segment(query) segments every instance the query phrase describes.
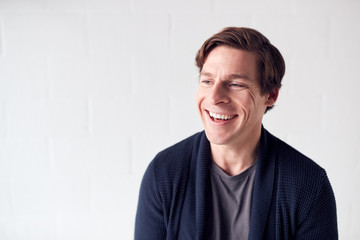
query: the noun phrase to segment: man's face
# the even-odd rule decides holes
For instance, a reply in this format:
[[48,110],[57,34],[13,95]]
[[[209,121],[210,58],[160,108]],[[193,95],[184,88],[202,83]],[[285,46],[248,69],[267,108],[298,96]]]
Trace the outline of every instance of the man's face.
[[200,76],[200,82],[196,98],[198,108],[205,130],[207,137],[212,144],[226,145],[236,144],[242,142],[250,137],[256,132],[260,130],[263,115],[267,106],[272,106],[275,102],[277,95],[277,91],[273,94],[267,94],[261,95],[261,89],[259,85],[259,75],[256,56],[251,52],[223,46],[219,46],[212,50],[208,56],[203,66]]

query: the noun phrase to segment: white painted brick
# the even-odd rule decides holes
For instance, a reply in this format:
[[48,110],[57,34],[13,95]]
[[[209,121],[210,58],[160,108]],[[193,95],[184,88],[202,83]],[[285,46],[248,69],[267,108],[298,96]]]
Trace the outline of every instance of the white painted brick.
[[[132,138],[131,150],[132,168],[133,173],[140,175],[142,178],[142,176],[149,164],[159,152],[184,139],[190,136],[203,129],[200,122],[198,115],[195,110],[192,112],[195,112],[193,117],[189,114],[190,110],[186,111],[181,108],[186,108],[187,105],[183,105],[176,101],[171,100],[171,101],[170,120],[171,128],[169,134],[146,134],[146,132],[142,135],[136,136]],[[191,107],[195,109],[195,105]]]
[[[13,202],[12,203],[11,192],[11,181],[9,177],[1,173],[0,176],[0,190],[2,194],[0,196],[0,219],[3,217],[7,217],[9,218],[14,215]],[[5,230],[0,227],[0,238]],[[0,161],[4,158],[0,157]],[[2,225],[1,223],[0,226]]]
[[58,98],[100,97],[105,96],[112,97],[121,96],[130,92],[131,90],[130,67],[131,63],[126,55],[117,56],[115,55],[99,55],[90,57],[80,56],[71,56],[55,57],[49,60],[49,70],[51,73],[51,97]]
[[56,240],[57,231],[56,226],[55,215],[22,215],[16,218],[16,239],[42,240]]
[[85,31],[85,17],[74,15],[45,15],[29,14],[27,15],[21,14],[19,15],[10,15],[4,17],[4,31],[6,43],[6,50],[8,55],[27,55],[68,54],[82,54],[86,52]]
[[[341,129],[338,131],[330,131],[324,132],[320,130],[313,130],[309,132],[300,133],[295,131],[288,134],[288,138],[287,142],[295,147],[300,151],[307,155],[330,172],[333,173],[336,171],[345,171],[348,169],[356,169],[359,159],[355,151],[350,150],[358,147],[359,139],[359,135],[348,136],[344,133],[340,133]],[[346,165],[339,166],[338,163],[344,159],[346,159]],[[349,143],[343,144],[349,140],[351,141],[350,145]]]
[[[323,98],[323,129],[331,129],[336,132],[340,129],[348,133],[350,132],[355,135],[360,133],[358,125],[360,118],[360,113],[355,109],[353,104],[359,102],[360,98],[358,94],[358,89],[360,88],[360,84],[356,77],[358,65],[356,57],[339,57],[329,62],[329,72],[332,76],[328,78],[325,77],[326,81],[322,89],[324,95]],[[341,92],[342,97],[338,97]],[[357,147],[353,149],[358,149]]]
[[133,221],[128,217],[130,217],[127,213],[130,211],[125,211],[124,213],[118,214],[104,214],[100,215],[90,214],[59,214],[57,217],[57,235],[58,239],[67,239],[71,240],[86,239],[92,240],[105,239],[111,240],[122,239],[130,240],[134,238],[133,233],[134,226]]
[[295,54],[304,56],[307,60],[310,56],[314,56],[318,57],[323,56],[329,56],[329,39],[330,35],[329,30],[330,26],[329,21],[329,17],[319,16],[305,16],[300,18],[296,18],[293,24],[293,39],[297,39],[293,44],[293,49],[296,49]]
[[4,57],[0,58],[0,95],[2,99],[23,98],[37,99],[48,95],[48,85],[46,77],[46,63],[45,58],[32,56],[33,57],[26,56],[20,57]]
[[324,129],[332,129],[336,132],[343,130],[347,133],[360,134],[360,129],[358,128],[358,124],[360,120],[360,114],[354,107],[351,103],[359,102],[359,97],[352,94],[350,94],[345,98],[339,98],[335,96],[330,96],[326,99],[326,103],[324,103],[324,106],[323,119],[324,117],[323,126]]
[[86,99],[57,99],[49,100],[42,98],[40,99],[11,99],[5,103],[5,110],[7,130],[7,135],[12,138],[23,137],[49,137],[50,135],[55,136],[89,136],[89,126],[88,111]]
[[[185,0],[181,1],[175,0],[156,0],[151,2],[144,0],[135,0],[131,1],[132,12],[137,13],[165,14],[167,13],[171,14],[176,13],[184,14],[185,13],[194,13],[198,14],[200,12],[209,12],[213,11],[213,5],[212,1],[204,0],[195,0],[197,1]],[[201,11],[198,10],[201,9]]]
[[8,178],[15,177],[27,177],[31,178],[39,176],[49,176],[51,168],[50,169],[49,154],[49,147],[47,139],[33,138],[19,138],[15,139],[5,138],[0,138],[0,176],[7,176]]
[[359,44],[360,38],[360,29],[354,26],[353,24],[360,21],[360,15],[358,14],[360,10],[360,2],[356,14],[350,15],[337,15],[331,16],[330,25],[330,51],[333,56],[348,56],[355,57],[359,56],[360,52],[360,48]]
[[48,137],[51,133],[51,128],[49,114],[49,104],[44,98],[38,99],[23,99],[19,98],[17,99],[10,99],[5,102],[5,109],[7,132],[7,136],[11,138],[17,138],[44,137]]
[[[351,206],[351,210],[352,210],[351,214],[350,223],[350,228],[348,232],[349,236],[348,239],[359,239],[360,237],[360,231],[358,227],[358,217],[360,213],[360,208],[359,199],[358,201],[354,201]],[[357,185],[358,189],[360,187],[358,183]],[[355,229],[355,231],[352,231],[352,229]],[[355,173],[358,174],[358,173],[359,172]]]
[[170,104],[170,123],[171,135],[180,137],[185,138],[197,132],[202,130],[203,128],[200,117],[197,110],[197,105],[195,99],[195,95],[194,91],[189,91],[183,95],[184,97],[172,98]]
[[129,145],[128,140],[120,137],[98,137],[94,139],[78,138],[54,138],[52,144],[54,171],[55,175],[64,176],[113,176],[130,173]]
[[94,224],[92,224],[94,221],[93,215],[86,213],[72,213],[66,212],[68,213],[61,213],[56,216],[57,225],[57,239],[65,239],[70,240],[85,239],[94,240],[92,235]]
[[278,14],[291,12],[292,6],[292,1],[280,0],[268,1],[264,0],[246,1],[248,2],[241,1],[225,0],[214,0],[214,8],[216,13],[223,15],[230,13],[237,14],[266,14],[270,12]]
[[[288,14],[281,15],[267,14],[262,14],[253,16],[253,27],[263,33],[281,52],[285,54],[285,57],[289,56],[296,57],[303,56],[307,58],[310,56],[318,57],[323,56],[329,56],[329,19],[327,16],[321,15],[292,16]],[[289,61],[289,58],[285,59]]]
[[[111,240],[122,239],[133,239],[133,235],[131,230],[135,228],[131,223],[130,219],[128,218],[128,223],[127,221],[124,225],[122,220],[125,219],[123,213],[119,214],[116,210],[116,212],[108,214],[96,214],[92,215],[91,230],[92,228],[91,234],[88,238],[93,240],[102,239],[102,238]],[[90,234],[89,232],[85,230],[85,233]],[[128,217],[130,217],[132,213]]]
[[159,55],[158,56],[148,55],[138,56],[133,60],[132,71],[132,91],[135,96],[141,96],[145,98],[151,98],[155,95],[161,97],[166,100],[166,97],[170,95],[169,89],[176,91],[176,89],[172,83],[174,78],[176,78],[177,71],[182,71],[179,69],[174,69],[169,59],[168,55]]
[[[171,7],[170,9],[171,13],[187,14],[191,13],[192,14],[210,13],[214,11],[214,6],[213,1],[205,0],[195,0],[197,1],[189,0],[183,0],[181,1],[175,0],[171,3]],[[145,11],[143,3],[142,4],[141,8]],[[148,8],[149,10],[149,6],[145,6]],[[145,0],[140,1],[145,2]]]
[[89,128],[89,111],[86,99],[78,98],[61,98],[55,99],[49,102],[49,108],[48,113],[50,114],[51,126],[52,130],[51,135],[55,137],[76,137],[81,136],[86,137],[90,135]]
[[[341,236],[345,239],[356,239],[360,235],[360,231],[357,226],[358,226],[359,217],[358,216],[360,208],[359,209],[360,194],[352,190],[359,189],[360,185],[359,169],[351,169],[349,166],[346,170],[345,167],[342,169],[338,169],[332,173],[334,177],[332,183],[334,189],[337,202],[338,221],[339,227],[341,231]],[[353,185],[350,189],[349,184]],[[344,162],[339,159],[336,160]]]
[[58,217],[61,214],[68,214],[72,215],[81,214],[89,214],[91,211],[91,180],[89,176],[59,176],[55,178],[55,187],[54,189],[55,193],[56,205],[55,209]]
[[166,62],[165,58],[162,58],[162,54],[166,53],[169,49],[170,43],[170,34],[169,32],[171,19],[170,19],[169,15],[157,15],[132,14],[130,19],[131,23],[130,34],[127,36],[130,40],[130,49],[128,49],[128,52],[134,53],[138,56],[142,57],[149,56],[153,56],[153,59],[163,59],[163,63],[167,63]]
[[171,76],[166,78],[168,87],[162,91],[172,98],[191,98],[191,100],[195,100],[195,94],[197,90],[199,81],[199,74],[198,69],[195,65],[195,54],[187,52],[186,53],[173,53],[169,59],[170,65],[168,70],[170,75]]
[[[100,176],[92,177],[92,213],[95,215],[112,215],[110,214],[126,215],[129,221],[128,222],[132,224],[132,220],[136,217],[131,214],[136,211],[138,196],[139,189],[141,180],[135,175],[130,175],[118,174],[120,175],[106,176]],[[126,229],[124,225],[123,227],[124,231]],[[125,225],[132,226],[127,224]]]
[[[124,194],[124,190],[128,188],[129,184],[131,186],[131,182],[127,178],[126,180],[118,176],[122,175],[116,176],[100,176],[92,178],[92,213],[97,214],[109,214],[114,213],[121,214],[121,202],[125,203],[128,202],[123,199],[125,197],[129,198],[129,194]],[[123,184],[126,183],[126,186]],[[122,187],[119,186],[122,185]]]
[[[4,25],[3,16],[2,18],[0,14],[0,56],[6,55],[5,54],[5,42],[4,29]],[[1,10],[1,6],[0,8]]]
[[292,1],[292,12],[297,15],[311,14],[320,15],[338,15],[345,16],[351,14],[358,14],[360,7],[360,2],[356,0],[319,0],[315,1],[307,0],[302,1]]
[[0,216],[0,238],[6,240],[16,239],[16,221],[14,216]]
[[[327,57],[323,57],[315,56],[310,58],[305,56],[299,56],[291,58],[287,62],[287,68],[285,77],[283,81],[283,90],[288,94],[296,94],[295,98],[299,98],[304,93],[317,96],[325,94],[328,90],[333,89],[333,84],[336,83],[331,81],[333,81],[334,71],[332,68],[333,60]],[[323,83],[326,78],[326,84]]]
[[26,176],[22,177],[18,176],[13,178],[11,185],[12,201],[14,209],[14,212],[17,216],[22,215],[42,215],[53,214],[55,213],[54,184],[52,177],[48,176],[35,176],[30,177]]
[[195,14],[176,14],[172,15],[172,33],[171,37],[172,47],[172,51],[177,54],[175,56],[186,54],[190,54],[193,55],[193,59],[191,61],[192,65],[194,62],[195,56],[197,52],[200,48],[204,41],[212,35],[218,32],[222,29],[229,26],[248,26],[251,22],[251,16],[249,15],[230,14],[225,16],[223,15],[216,15],[209,13],[202,12]]
[[118,55],[122,56],[124,54],[128,56],[131,53],[129,52],[132,40],[133,42],[132,36],[131,38],[132,19],[130,15],[92,15],[87,17],[88,40],[90,47],[90,52],[93,54],[101,54],[99,55],[107,54]]
[[129,150],[130,152],[129,142],[128,138],[124,138],[120,136],[115,137],[109,137],[105,138],[97,137],[96,140],[97,158],[95,159],[92,176],[112,176],[125,175],[130,174],[131,161]]
[[52,155],[53,171],[56,176],[74,176],[72,177],[81,176],[91,176],[94,167],[94,163],[96,158],[93,154],[98,154],[95,148],[96,146],[93,140],[84,138],[79,138],[74,137],[70,138],[53,138],[51,142],[52,146],[51,145]]
[[120,15],[122,16],[112,15],[107,16],[101,15],[89,16],[87,22],[88,33],[90,49],[91,54],[107,54],[124,55],[124,53],[129,54],[137,54],[141,56],[153,55],[154,58],[168,49],[169,45],[169,39],[168,32],[170,24],[170,19],[168,15],[153,15],[133,14],[131,15]]
[[169,132],[168,99],[157,95],[160,93],[155,93],[151,96],[133,96],[135,97],[123,96],[122,98],[112,99],[93,99],[93,114],[92,118],[93,124],[94,137],[103,136],[122,136],[120,137],[133,136],[147,134],[165,134]]
[[4,102],[0,100],[0,138],[5,138],[7,130],[6,118],[5,111],[5,104]]
[[82,12],[94,14],[103,13],[109,14],[110,13],[114,14],[115,13],[126,13],[130,12],[130,0],[104,0],[100,1],[96,0],[64,0],[60,1],[54,0],[48,0],[46,5],[48,10],[52,11],[69,12]]
[[41,11],[45,9],[47,0],[34,0],[30,1],[24,0],[4,0],[0,1],[0,14],[2,13],[11,14],[24,13],[33,12],[37,12]]
[[[133,109],[132,110],[134,118],[132,120],[132,136],[142,135],[145,133],[150,135],[163,134],[167,134],[169,131],[169,99],[162,97],[161,92],[155,94],[160,94],[160,96],[156,95],[150,96],[145,96],[144,101],[137,101],[132,104]],[[147,119],[151,119],[151,121],[147,121]]]
[[[276,107],[270,113],[265,116],[265,127],[271,125],[271,129],[275,129],[277,135],[284,136],[285,132],[291,133],[298,139],[297,143],[303,142],[307,142],[306,134],[310,135],[315,131],[321,131],[321,133],[314,138],[322,138],[322,134],[328,131],[337,133],[342,131],[351,132],[356,135],[359,131],[357,124],[359,120],[359,114],[351,106],[350,102],[358,102],[360,99],[357,94],[358,82],[353,81],[357,67],[355,58],[339,58],[314,57],[310,58],[302,57],[297,57],[288,62],[288,68],[279,97]],[[340,92],[347,97],[339,97]],[[316,152],[320,153],[323,151],[319,150]],[[359,140],[354,140],[356,144]],[[345,139],[341,142],[347,142]]]
[[301,101],[298,100],[298,95],[280,96],[278,101],[275,107],[269,114],[266,118],[274,118],[276,113],[280,117],[277,122],[281,126],[287,131],[291,130],[291,132],[301,133],[306,132],[310,133],[314,129],[320,128],[321,124],[321,111],[318,110],[321,109],[322,99],[320,95],[312,94],[311,96],[309,93],[308,97],[303,97]]
[[114,99],[110,98],[108,99],[104,98],[100,99],[93,99],[92,104],[92,115],[91,117],[93,125],[92,124],[93,133],[95,137],[102,136],[120,136],[125,137],[132,134],[132,130],[135,126],[133,124],[134,120],[133,109],[134,103],[131,101],[129,101],[130,97],[123,97]]
[[[327,63],[324,67],[328,67],[327,72],[323,71],[325,75],[325,80],[323,81],[322,90],[324,94],[332,94],[339,93],[339,89],[343,93],[344,93],[346,97],[350,94],[356,96],[360,87],[360,82],[357,81],[358,57],[356,56],[337,56],[329,59]],[[333,95],[330,97],[338,97]],[[343,102],[347,99],[343,98]]]
[[286,65],[288,65],[291,58],[294,53],[293,53],[296,49],[293,48],[294,46],[299,47],[294,42],[293,33],[296,30],[293,30],[292,22],[294,21],[292,15],[285,13],[283,14],[268,14],[264,15],[260,14],[254,15],[252,17],[252,21],[249,27],[253,28],[261,32],[264,36],[268,38],[271,43],[280,51],[282,55],[285,60]]
[[156,0],[152,1],[140,0],[132,0],[131,3],[131,8],[133,12],[138,13],[150,13],[165,14],[170,13],[174,6],[175,0]]
[[287,138],[288,133],[286,129],[280,125],[287,122],[287,118],[286,115],[279,110],[279,106],[275,104],[275,107],[270,111],[265,114],[262,122],[264,127],[272,134],[276,136],[286,142],[288,137]]
[[53,0],[33,0],[29,1],[25,0],[4,0],[0,2],[0,13],[8,14],[31,13],[53,13],[89,13],[93,14],[102,13],[130,13],[130,0],[105,0],[101,1],[95,0],[65,0],[61,1]]
[[132,142],[131,148],[132,156],[132,171],[136,174],[142,176],[149,163],[153,160],[157,153],[163,150],[171,145],[175,142],[172,136],[168,134],[164,135],[155,134],[157,135],[144,134],[143,136],[139,136],[133,137]]

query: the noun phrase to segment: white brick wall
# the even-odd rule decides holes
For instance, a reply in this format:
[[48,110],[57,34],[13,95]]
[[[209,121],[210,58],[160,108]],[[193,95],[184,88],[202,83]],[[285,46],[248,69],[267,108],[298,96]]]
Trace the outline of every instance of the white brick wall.
[[139,185],[145,168],[158,151],[202,129],[195,107],[195,96],[197,85],[197,71],[194,65],[194,56],[204,40],[225,26],[249,26],[260,30],[281,50],[288,65],[277,107],[265,116],[264,124],[269,130],[312,158],[327,170],[337,198],[339,227],[341,239],[360,239],[360,205],[360,113],[358,109],[360,82],[358,71],[360,50],[360,2],[356,0],[278,0],[272,1],[200,0],[196,1],[162,0],[0,0],[0,240],[63,239],[132,239]]

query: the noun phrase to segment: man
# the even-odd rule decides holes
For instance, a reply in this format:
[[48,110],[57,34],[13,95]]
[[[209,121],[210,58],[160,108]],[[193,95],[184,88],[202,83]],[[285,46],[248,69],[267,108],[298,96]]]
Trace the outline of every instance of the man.
[[331,186],[324,170],[311,160],[269,133],[262,127],[262,117],[276,102],[285,70],[285,63],[279,51],[258,31],[247,28],[226,28],[208,39],[197,53],[196,62],[200,72],[200,82],[196,99],[199,113],[205,130],[159,153],[150,164],[144,176],[140,191],[135,230],[135,240],[162,239],[304,239],[338,239],[335,200]]

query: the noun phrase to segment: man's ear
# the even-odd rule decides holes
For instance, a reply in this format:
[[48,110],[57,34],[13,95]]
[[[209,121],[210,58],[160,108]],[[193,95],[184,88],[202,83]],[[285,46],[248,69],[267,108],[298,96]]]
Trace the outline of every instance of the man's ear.
[[277,88],[273,90],[267,94],[267,99],[265,103],[268,107],[270,107],[274,105],[278,97],[279,92],[279,88]]

